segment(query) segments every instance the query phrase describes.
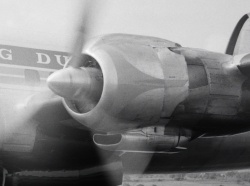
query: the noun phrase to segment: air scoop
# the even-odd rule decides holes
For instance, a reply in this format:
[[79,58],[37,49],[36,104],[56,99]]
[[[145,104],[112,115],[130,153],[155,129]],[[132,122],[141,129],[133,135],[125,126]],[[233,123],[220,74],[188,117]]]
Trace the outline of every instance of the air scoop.
[[77,103],[87,102],[90,103],[95,104],[100,98],[102,92],[103,84],[103,79],[101,70],[100,70],[96,68],[89,67],[83,68],[78,68],[68,67],[70,68],[65,68],[58,71],[50,75],[47,80],[48,87],[56,94],[68,100],[73,101],[77,101]]

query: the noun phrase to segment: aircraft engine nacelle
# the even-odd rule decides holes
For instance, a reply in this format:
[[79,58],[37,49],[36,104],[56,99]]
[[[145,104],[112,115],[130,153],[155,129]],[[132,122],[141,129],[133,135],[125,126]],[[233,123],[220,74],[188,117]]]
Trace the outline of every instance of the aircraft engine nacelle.
[[112,151],[131,152],[140,152],[144,153],[148,152],[157,153],[166,153],[177,152],[186,148],[182,147],[191,139],[191,131],[182,128],[168,127],[166,128],[162,126],[157,126],[155,127],[148,127],[140,129],[128,131],[128,132],[120,134],[95,134],[93,138],[95,144],[100,148],[106,150]]
[[[178,44],[162,39],[141,36],[123,35],[118,34],[101,37],[88,45],[84,51],[84,59],[79,69],[70,71],[73,68],[68,68],[68,73],[71,80],[72,88],[63,88],[67,94],[62,95],[64,104],[69,113],[78,121],[84,125],[95,130],[102,131],[115,131],[150,125],[158,123],[162,117],[166,117],[170,116],[178,104],[184,100],[188,95],[188,79],[186,62],[182,56],[172,52],[167,48],[179,46]],[[59,95],[61,91],[57,91]]]

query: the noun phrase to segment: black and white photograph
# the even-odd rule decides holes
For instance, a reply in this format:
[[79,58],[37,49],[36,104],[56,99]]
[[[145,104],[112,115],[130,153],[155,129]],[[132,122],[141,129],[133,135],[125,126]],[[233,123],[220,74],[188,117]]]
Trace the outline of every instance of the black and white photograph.
[[250,0],[81,0],[0,0],[0,185],[6,186],[165,186],[250,186]]

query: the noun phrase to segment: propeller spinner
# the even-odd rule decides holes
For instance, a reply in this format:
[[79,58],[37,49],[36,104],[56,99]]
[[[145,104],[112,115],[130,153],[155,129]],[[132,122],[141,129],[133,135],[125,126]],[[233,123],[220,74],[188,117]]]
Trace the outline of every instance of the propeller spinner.
[[54,73],[47,79],[47,83],[50,89],[55,93],[60,96],[70,100],[81,100],[87,97],[92,99],[93,100],[97,100],[100,98],[102,90],[103,84],[102,72],[98,69],[94,68],[74,68],[70,67],[58,71]]

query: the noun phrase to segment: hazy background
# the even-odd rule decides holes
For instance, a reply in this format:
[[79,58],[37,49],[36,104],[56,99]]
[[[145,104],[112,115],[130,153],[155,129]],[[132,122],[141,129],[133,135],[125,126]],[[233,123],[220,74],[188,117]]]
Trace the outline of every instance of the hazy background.
[[[98,4],[92,11],[96,17],[91,26],[91,36],[94,36],[109,33],[125,33],[145,35],[160,37],[180,43],[183,46],[202,48],[220,52],[224,52],[229,38],[236,23],[244,14],[250,12],[250,0],[165,0],[97,0]],[[0,0],[0,44],[10,44],[22,46],[41,48],[57,50],[67,50],[71,44],[72,37],[76,30],[75,26],[78,18],[80,17],[80,13],[83,9],[83,0]]]

